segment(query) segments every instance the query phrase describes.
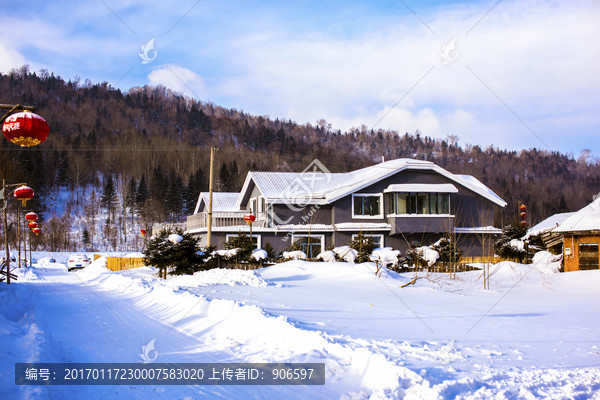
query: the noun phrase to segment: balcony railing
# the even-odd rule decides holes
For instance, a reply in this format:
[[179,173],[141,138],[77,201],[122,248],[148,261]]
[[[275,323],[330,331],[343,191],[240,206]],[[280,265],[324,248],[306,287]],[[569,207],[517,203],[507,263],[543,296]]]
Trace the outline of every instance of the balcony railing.
[[[245,211],[235,211],[233,212],[213,212],[212,215],[213,220],[212,225],[213,228],[222,227],[226,227],[243,226],[247,225],[243,218],[249,212]],[[201,212],[187,217],[186,228],[189,231],[197,229],[208,228],[208,212]],[[251,213],[256,217],[256,221],[253,223],[253,227],[271,227],[272,225],[271,221],[268,217],[268,213],[262,213]]]

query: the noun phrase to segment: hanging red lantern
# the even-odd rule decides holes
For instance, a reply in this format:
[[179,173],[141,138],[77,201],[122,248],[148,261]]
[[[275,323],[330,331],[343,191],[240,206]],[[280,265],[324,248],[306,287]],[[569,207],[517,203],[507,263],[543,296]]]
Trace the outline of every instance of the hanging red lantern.
[[37,145],[46,140],[49,134],[49,127],[46,121],[40,116],[29,111],[25,111],[21,112],[15,113],[6,118],[3,124],[2,129],[4,135],[9,141],[22,147],[28,147]]
[[33,233],[37,234],[35,235],[37,236],[42,231],[41,228],[37,227],[33,229],[32,228]]
[[27,186],[23,185],[18,188],[14,191],[14,198],[20,200],[21,200],[23,208],[24,207],[26,206],[26,202],[34,197],[34,193],[33,189]]
[[34,229],[38,227],[38,223],[36,222],[30,222],[28,225],[30,229]]
[[30,213],[25,214],[25,219],[28,221],[32,222],[37,221],[38,217],[38,215],[37,214],[33,212],[28,212]]

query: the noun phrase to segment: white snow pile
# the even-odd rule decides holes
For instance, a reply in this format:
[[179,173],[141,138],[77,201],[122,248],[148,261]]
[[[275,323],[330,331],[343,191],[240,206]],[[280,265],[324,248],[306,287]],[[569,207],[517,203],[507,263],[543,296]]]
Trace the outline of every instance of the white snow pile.
[[196,272],[192,275],[181,275],[169,277],[165,283],[174,288],[185,287],[183,288],[203,287],[217,285],[257,287],[276,286],[278,285],[269,283],[259,276],[252,270],[226,269],[219,268]]
[[346,262],[350,263],[354,263],[355,261],[358,256],[358,251],[349,247],[350,246],[339,246],[341,247],[336,247],[332,250],[338,257]]
[[167,238],[168,241],[174,244],[175,244],[179,243],[183,241],[183,237],[181,235],[177,234],[170,234]]
[[226,259],[230,259],[236,256],[237,254],[240,250],[239,248],[236,248],[232,249],[225,249],[213,251],[211,254],[214,258],[214,256],[218,256],[222,257]]
[[317,259],[321,260],[325,262],[335,262],[336,260],[336,256],[334,252],[330,250],[327,250],[322,252],[317,255]]
[[554,255],[547,251],[541,251],[534,254],[532,261],[532,266],[542,272],[547,273],[557,273],[561,271],[561,267],[562,255]]
[[439,257],[439,253],[430,246],[424,246],[420,247],[414,248],[418,256],[422,259],[427,262],[428,267],[431,267],[437,261]]
[[295,250],[297,251],[284,251],[282,254],[283,259],[286,260],[306,260],[307,256],[304,252],[300,250]]
[[268,258],[268,254],[266,250],[262,249],[254,249],[253,251],[252,249],[251,257],[255,259],[257,262]]
[[516,250],[523,252],[525,251],[525,246],[523,241],[518,239],[512,239],[509,243],[510,246]]
[[394,250],[390,247],[383,248],[375,248],[370,257],[370,261],[386,266],[390,266],[396,267],[399,261],[398,256],[402,253],[398,250]]

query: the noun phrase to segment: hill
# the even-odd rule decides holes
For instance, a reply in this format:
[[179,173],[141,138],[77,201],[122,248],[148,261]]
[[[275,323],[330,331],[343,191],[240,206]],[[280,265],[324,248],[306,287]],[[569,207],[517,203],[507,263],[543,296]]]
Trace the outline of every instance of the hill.
[[[496,215],[496,225],[502,225],[517,219],[517,201],[526,202],[531,225],[556,212],[577,210],[591,201],[592,195],[600,191],[600,166],[584,154],[576,160],[573,155],[534,148],[517,152],[458,143],[458,138],[434,139],[417,132],[411,134],[362,126],[345,132],[336,131],[324,120],[317,121],[314,125],[250,115],[240,111],[194,100],[162,87],[135,87],[126,92],[113,88],[106,82],[94,84],[88,80],[72,79],[67,81],[44,70],[34,73],[26,66],[0,76],[0,103],[34,105],[50,126],[50,138],[35,148],[21,149],[5,140],[0,141],[0,175],[10,182],[27,182],[38,194],[30,206],[46,219],[46,235],[37,241],[55,251],[84,245],[95,247],[94,236],[99,219],[105,223],[106,235],[113,250],[122,249],[130,233],[157,222],[184,220],[193,210],[198,193],[206,189],[210,146],[217,146],[217,190],[238,191],[248,170],[300,171],[315,158],[321,159],[331,171],[340,172],[368,166],[385,159],[409,157],[432,161],[454,173],[474,175],[506,200],[510,205]],[[75,239],[63,233],[73,228],[84,234]],[[8,236],[15,236],[13,226]]]

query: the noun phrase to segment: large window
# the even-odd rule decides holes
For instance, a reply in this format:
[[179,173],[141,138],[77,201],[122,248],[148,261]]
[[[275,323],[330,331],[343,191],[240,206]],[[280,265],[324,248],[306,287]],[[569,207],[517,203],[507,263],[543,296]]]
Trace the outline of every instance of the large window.
[[323,251],[324,239],[324,235],[315,235],[311,236],[305,235],[293,235],[292,240],[301,246],[301,250],[306,254],[308,258],[315,258]]
[[[261,242],[261,235],[259,234],[254,234],[252,235],[252,239],[254,246],[254,248],[261,248],[262,243]],[[240,235],[236,234],[226,234],[226,241],[228,241],[233,238],[236,238]],[[246,236],[249,236],[249,234],[246,234]]]
[[382,207],[382,194],[354,194],[352,198],[353,204],[353,217],[364,218],[383,218]]
[[596,243],[579,243],[579,269],[584,270],[599,269],[599,245]]
[[[372,239],[374,243],[376,248],[383,248],[384,246],[384,235],[382,234],[363,234],[363,237],[368,237]],[[358,234],[353,234],[352,237],[353,240],[358,237]]]
[[388,193],[388,214],[402,215],[405,214],[429,214],[446,215],[450,214],[450,197],[449,193],[394,193]]

